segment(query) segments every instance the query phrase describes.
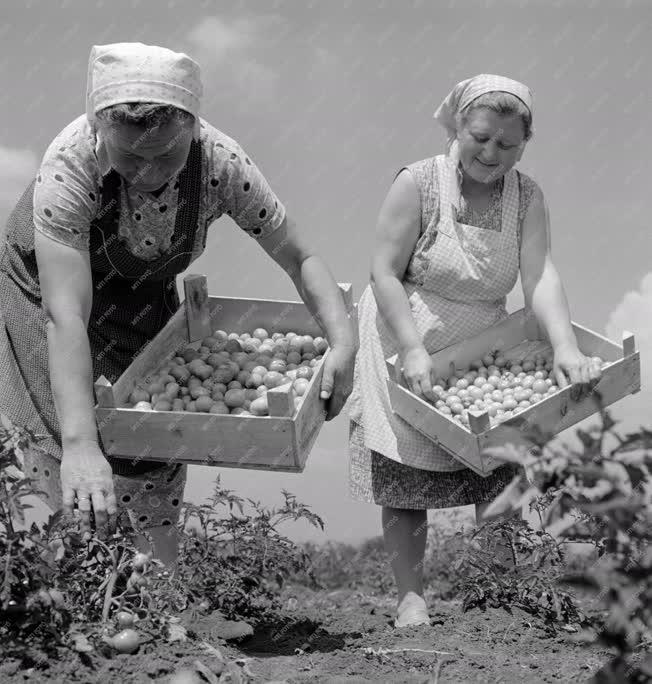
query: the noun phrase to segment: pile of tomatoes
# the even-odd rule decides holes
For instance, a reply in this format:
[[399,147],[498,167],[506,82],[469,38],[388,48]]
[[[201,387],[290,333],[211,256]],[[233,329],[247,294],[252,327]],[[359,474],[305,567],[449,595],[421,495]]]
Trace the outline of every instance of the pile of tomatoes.
[[265,329],[259,328],[250,333],[227,333],[221,330],[202,340],[198,350],[190,345],[148,378],[137,383],[126,406],[140,410],[202,412],[216,414],[267,416],[269,412],[266,394],[269,389],[288,384],[292,386],[295,408],[299,406],[328,346],[324,338],[290,332],[269,334]]
[[[468,368],[458,369],[447,379],[438,379],[433,387],[433,396],[428,398],[438,411],[465,426],[469,425],[468,411],[487,412],[491,424],[496,424],[506,420],[540,402],[560,390],[553,376],[553,364],[552,351],[525,356],[519,359],[509,359],[506,355],[499,352],[486,354],[482,359],[474,360]],[[595,356],[594,361],[602,366],[604,361]]]

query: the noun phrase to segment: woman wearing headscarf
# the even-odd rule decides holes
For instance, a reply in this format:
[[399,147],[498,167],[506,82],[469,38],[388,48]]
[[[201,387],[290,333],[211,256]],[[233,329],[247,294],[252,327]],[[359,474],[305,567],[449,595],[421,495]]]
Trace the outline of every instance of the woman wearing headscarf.
[[432,398],[433,372],[430,354],[474,335],[506,317],[505,301],[520,273],[526,302],[547,334],[554,350],[554,374],[559,386],[599,378],[599,368],[578,349],[562,284],[551,258],[548,216],[543,194],[534,181],[514,168],[532,134],[532,95],[526,85],[502,76],[480,75],[457,84],[434,114],[448,133],[447,153],[413,163],[399,171],[380,210],[370,284],[364,292],[358,306],[360,342],[350,406],[350,489],[355,498],[382,506],[383,532],[398,588],[397,628],[430,620],[423,596],[423,565],[427,528],[427,509],[475,504],[477,517],[513,476],[512,466],[500,467],[485,479],[475,474],[392,412],[387,387],[386,359],[398,352],[407,384],[416,395]]
[[122,507],[135,527],[147,529],[160,559],[172,563],[176,556],[175,525],[178,520],[186,478],[186,466],[143,460],[133,462],[103,454],[94,415],[93,381],[102,375],[115,382],[141,350],[161,329],[180,305],[174,279],[204,251],[209,225],[225,213],[288,272],[305,303],[321,321],[332,347],[324,369],[321,396],[328,401],[328,419],[337,415],[346,399],[353,371],[354,338],[339,290],[329,271],[286,215],[286,210],[248,154],[235,141],[206,122],[199,116],[202,91],[199,65],[185,54],[138,42],[93,46],[89,60],[86,113],[67,125],[48,147],[37,175],[13,211],[0,244],[0,413],[48,438],[26,456],[25,468],[54,510],[62,507],[71,514],[76,501],[84,529],[89,530],[91,509],[100,527]]

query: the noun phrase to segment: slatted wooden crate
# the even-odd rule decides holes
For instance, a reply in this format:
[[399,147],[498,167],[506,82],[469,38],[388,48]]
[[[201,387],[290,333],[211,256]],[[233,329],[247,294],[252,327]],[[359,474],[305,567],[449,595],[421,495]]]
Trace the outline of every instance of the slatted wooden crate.
[[[206,277],[192,274],[184,279],[185,301],[167,324],[113,385],[103,375],[95,384],[97,424],[106,452],[112,456],[134,461],[146,460],[294,472],[301,472],[325,418],[324,402],[319,396],[324,362],[330,350],[327,350],[311,379],[298,410],[294,405],[294,392],[288,384],[267,391],[270,416],[248,416],[166,411],[145,411],[124,407],[136,383],[153,372],[180,349],[193,343],[196,349],[200,341],[217,329],[236,332],[251,331],[260,326],[270,333],[292,331],[303,335],[322,336],[323,331],[302,302],[208,296]],[[351,284],[339,284],[348,311],[355,316]]]
[[[602,376],[590,394],[575,398],[576,392],[569,386],[547,397],[503,422],[491,426],[487,412],[469,412],[469,429],[459,423],[410,391],[402,375],[397,356],[390,357],[386,363],[389,375],[388,386],[391,404],[394,412],[473,471],[485,477],[502,463],[483,452],[488,447],[505,443],[507,436],[513,438],[515,428],[524,432],[535,425],[544,431],[556,434],[597,412],[600,406],[607,406],[630,394],[640,391],[640,355],[635,349],[634,336],[626,332],[620,345],[580,325],[572,323],[580,350],[586,355],[599,357],[608,364],[602,369]],[[507,352],[527,340],[542,339],[535,322],[521,309],[476,336],[445,348],[431,356],[436,377],[449,377],[452,362],[457,369],[468,367],[471,361],[497,349]]]

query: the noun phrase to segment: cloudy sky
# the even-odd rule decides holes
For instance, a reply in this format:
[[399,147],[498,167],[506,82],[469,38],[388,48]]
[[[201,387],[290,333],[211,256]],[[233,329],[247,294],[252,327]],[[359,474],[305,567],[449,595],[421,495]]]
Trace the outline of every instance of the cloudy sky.
[[[3,3],[5,19],[1,28],[2,117],[0,124],[0,217],[2,221],[34,173],[49,141],[84,108],[86,62],[91,45],[125,41],[141,41],[185,51],[202,63],[205,87],[203,117],[235,139],[252,155],[294,218],[318,248],[339,281],[352,282],[358,296],[366,284],[377,211],[398,167],[443,151],[444,136],[432,120],[432,112],[455,83],[480,72],[499,73],[526,82],[535,94],[535,135],[519,167],[538,181],[548,200],[552,219],[553,255],[565,285],[574,320],[619,340],[622,329],[634,330],[642,352],[644,386],[652,368],[652,231],[649,214],[652,144],[650,60],[651,56],[652,4],[630,0],[465,0],[257,2],[126,0],[17,0]],[[273,504],[287,487],[326,518],[326,537],[351,541],[380,532],[379,509],[347,500],[346,418],[341,418],[324,427],[303,476],[223,470],[224,483],[242,494]],[[282,271],[226,218],[213,224],[205,253],[190,269],[208,275],[210,293],[248,297],[295,298],[292,285]],[[630,421],[647,421],[650,393],[643,392],[620,403],[618,413]],[[213,471],[196,467],[190,474],[187,497],[198,501],[209,493]],[[509,299],[513,308],[519,306],[520,292]],[[311,535],[309,529],[295,530],[297,538]]]

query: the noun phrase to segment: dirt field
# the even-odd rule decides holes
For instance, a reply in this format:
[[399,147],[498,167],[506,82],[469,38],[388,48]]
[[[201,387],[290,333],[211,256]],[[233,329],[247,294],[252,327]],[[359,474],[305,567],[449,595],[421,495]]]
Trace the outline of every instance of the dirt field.
[[[109,659],[96,655],[82,657],[66,653],[60,662],[30,673],[11,673],[11,662],[0,667],[0,682],[75,682],[104,683],[171,682],[171,673],[187,667],[196,672],[183,683],[214,681],[265,682],[437,682],[441,684],[495,682],[508,684],[587,681],[608,658],[609,653],[596,645],[586,644],[581,634],[562,631],[556,636],[548,635],[540,622],[517,609],[511,615],[501,609],[474,610],[462,615],[460,602],[430,598],[432,625],[396,631],[391,626],[394,598],[350,590],[313,591],[304,587],[288,586],[284,592],[284,611],[273,624],[259,626],[253,635],[232,639],[239,626],[227,623],[217,615],[206,616],[187,627],[199,638],[177,644],[143,644],[136,655],[119,655]],[[219,654],[230,660],[240,659],[235,673],[228,676]],[[587,612],[593,610],[589,600],[581,602]]]

